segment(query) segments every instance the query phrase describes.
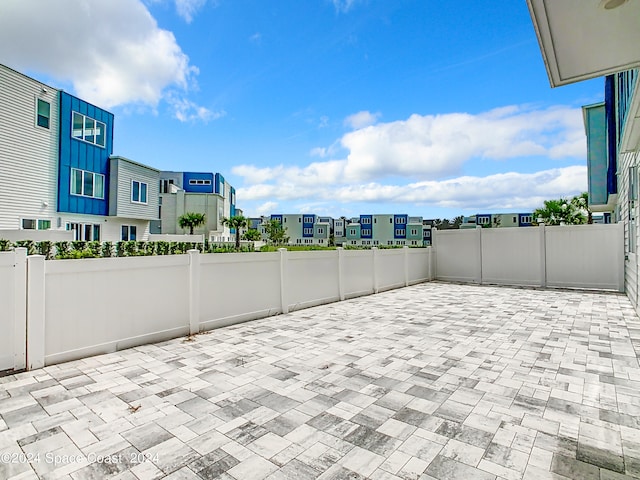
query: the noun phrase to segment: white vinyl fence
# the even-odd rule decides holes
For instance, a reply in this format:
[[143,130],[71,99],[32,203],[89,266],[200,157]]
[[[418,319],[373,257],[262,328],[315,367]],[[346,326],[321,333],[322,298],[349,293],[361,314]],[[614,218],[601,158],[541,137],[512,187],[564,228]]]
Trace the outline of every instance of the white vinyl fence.
[[624,225],[619,223],[569,226],[509,228],[435,231],[433,242],[435,251],[436,279],[440,280],[488,284],[584,288],[624,292]]
[[[395,250],[327,251],[276,252],[268,253],[202,254],[194,249],[187,255],[84,259],[45,261],[41,255],[27,258],[27,326],[29,337],[27,348],[27,366],[33,368],[200,332],[205,330],[398,287],[431,280],[431,248],[414,249],[404,248]],[[0,266],[0,282],[9,277]]]
[[26,364],[26,250],[22,248],[16,251],[0,252],[0,371],[25,369]]

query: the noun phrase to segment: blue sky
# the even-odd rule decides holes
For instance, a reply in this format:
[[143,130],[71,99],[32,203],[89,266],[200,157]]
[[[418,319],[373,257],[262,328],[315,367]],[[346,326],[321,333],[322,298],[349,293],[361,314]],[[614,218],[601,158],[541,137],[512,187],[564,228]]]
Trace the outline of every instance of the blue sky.
[[308,212],[335,216],[371,213],[406,213],[430,218],[482,212],[531,211],[546,199],[572,195],[586,190],[586,148],[580,105],[602,101],[602,78],[551,90],[525,1],[337,0],[112,0],[103,3],[82,0],[3,0],[0,4],[0,62],[115,113],[114,153],[165,170],[221,172],[236,188],[238,205],[248,215]]

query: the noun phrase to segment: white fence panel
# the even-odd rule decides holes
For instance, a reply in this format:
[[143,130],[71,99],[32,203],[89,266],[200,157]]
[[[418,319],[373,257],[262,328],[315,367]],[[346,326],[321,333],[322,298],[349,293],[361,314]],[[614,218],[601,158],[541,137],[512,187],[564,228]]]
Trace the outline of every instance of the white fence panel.
[[479,229],[461,230],[432,231],[436,260],[436,278],[439,280],[480,283],[480,268],[481,256],[479,238]]
[[407,255],[408,279],[410,284],[414,284],[431,280],[432,271],[431,268],[431,259],[432,247],[428,247],[424,248],[411,248],[407,249]]
[[280,252],[270,252],[268,253],[233,253],[200,255],[200,272],[198,286],[200,290],[200,331],[273,315],[281,311],[280,272]]
[[482,262],[482,282],[503,285],[522,285],[539,286],[543,284],[545,278],[541,278],[542,271],[541,264],[544,260],[541,246],[543,239],[540,228],[534,227],[524,227],[522,228],[507,228],[485,229],[481,230]]
[[24,369],[26,365],[26,249],[20,248],[15,251],[5,252],[0,252],[0,371],[7,370],[17,370]]
[[289,307],[290,311],[339,300],[338,257],[337,251],[294,251],[284,253],[287,257],[285,279],[286,301]]
[[358,250],[343,250],[343,287],[346,299],[374,293],[374,285],[373,281],[374,275],[373,250],[364,251]]
[[404,286],[406,281],[405,272],[405,251],[409,249],[383,249],[377,251],[376,277],[379,291],[387,290]]
[[163,257],[143,257],[47,261],[45,267],[45,284],[44,313],[45,321],[44,363],[50,364],[112,351],[184,335],[189,332],[189,255],[176,255]]
[[602,289],[608,289],[624,291],[624,238],[623,223],[618,224],[546,227],[546,246],[547,260],[546,264],[547,278],[547,285],[551,286]]

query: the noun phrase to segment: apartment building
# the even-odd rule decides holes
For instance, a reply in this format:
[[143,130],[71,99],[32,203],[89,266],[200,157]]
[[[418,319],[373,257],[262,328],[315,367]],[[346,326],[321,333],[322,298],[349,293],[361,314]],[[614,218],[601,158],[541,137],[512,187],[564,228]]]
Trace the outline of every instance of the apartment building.
[[45,231],[70,233],[62,237],[51,234],[51,238],[62,239],[113,241],[143,239],[148,235],[150,221],[157,218],[159,170],[113,154],[113,133],[114,117],[112,113],[20,73],[4,65],[0,65],[0,179],[0,230],[10,231],[25,230],[24,239],[33,238],[37,230],[39,240],[48,237]]
[[205,214],[205,224],[195,229],[194,234],[203,234],[211,241],[227,242],[233,240],[235,231],[222,224],[222,220],[237,214],[235,189],[228,183],[220,173],[184,172],[162,171],[160,175],[159,188],[160,196],[158,216],[160,220],[152,223],[152,233],[173,234],[189,233],[186,229],[179,228],[179,217],[188,212]]
[[485,214],[480,214],[464,217],[461,225],[460,223],[460,229],[473,228],[480,226],[490,228],[515,227],[521,227],[532,226],[534,221],[533,213],[529,212],[530,213],[507,213]]

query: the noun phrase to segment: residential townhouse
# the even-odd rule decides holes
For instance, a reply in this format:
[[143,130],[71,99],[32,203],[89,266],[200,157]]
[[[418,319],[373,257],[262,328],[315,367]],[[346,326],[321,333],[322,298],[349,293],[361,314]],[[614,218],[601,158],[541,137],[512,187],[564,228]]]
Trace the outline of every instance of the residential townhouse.
[[206,226],[216,240],[230,240],[233,233],[221,226],[221,218],[236,214],[235,189],[220,175],[183,172],[162,172],[150,166],[113,154],[114,136],[114,114],[0,64],[0,213],[0,238],[103,241],[146,240],[150,232],[176,233],[177,217],[187,211],[204,211],[208,213]]
[[[284,228],[289,239],[288,243],[292,245],[328,245],[333,244],[339,246],[422,246],[431,244],[431,226],[423,224],[423,217],[411,217],[407,215],[363,215],[349,219],[342,217],[335,219],[325,216],[318,216],[314,214],[274,214],[267,217],[261,217],[262,223],[271,220],[279,222]],[[264,240],[269,240],[263,224],[259,226]],[[257,219],[252,223],[257,224]]]
[[222,223],[223,219],[242,213],[236,207],[236,191],[224,178],[220,173],[184,172],[161,171],[160,176],[160,202],[158,215],[160,220],[152,223],[152,233],[173,234],[189,233],[184,229],[180,228],[179,223],[180,216],[188,212],[201,213],[205,215],[205,224],[194,229],[194,234],[204,234],[211,242],[225,242],[232,241],[235,233]]
[[[583,116],[587,141],[588,186],[590,205],[593,210],[604,213],[603,221],[624,222],[625,266],[625,292],[637,311],[640,304],[639,276],[640,272],[639,236],[640,197],[638,192],[640,183],[640,50],[640,29],[637,22],[640,17],[640,2],[621,0],[551,2],[547,0],[527,0],[531,16],[551,86],[556,87],[592,78],[604,77],[604,102],[583,106]],[[566,28],[565,18],[570,18],[575,28]]]
[[530,213],[506,213],[484,214],[478,214],[465,217],[464,216],[462,224],[460,224],[460,229],[473,228],[479,226],[492,228],[513,227],[521,227],[532,226],[535,219],[533,217],[533,213],[529,212]]

